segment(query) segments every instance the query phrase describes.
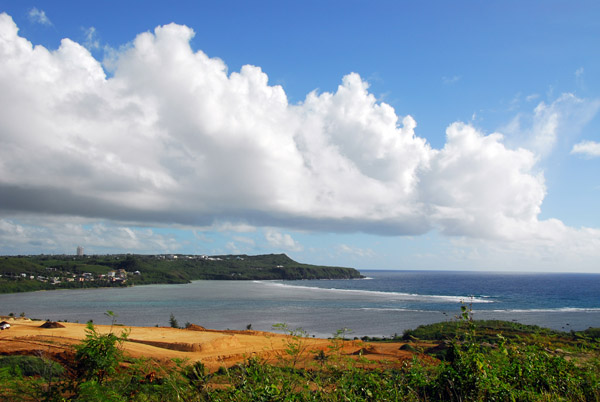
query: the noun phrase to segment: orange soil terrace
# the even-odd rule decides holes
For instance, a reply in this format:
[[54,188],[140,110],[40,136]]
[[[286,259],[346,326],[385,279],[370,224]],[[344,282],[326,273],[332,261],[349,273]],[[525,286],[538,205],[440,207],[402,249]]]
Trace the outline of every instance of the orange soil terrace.
[[[185,359],[192,363],[200,360],[209,371],[215,371],[221,366],[230,367],[251,357],[257,357],[267,362],[275,363],[282,357],[286,357],[286,346],[292,341],[290,337],[285,335],[258,331],[210,330],[193,324],[189,329],[178,329],[167,327],[135,327],[117,325],[112,327],[112,332],[118,335],[124,330],[129,331],[128,338],[122,346],[126,356],[151,358],[166,365],[174,359]],[[63,362],[73,358],[73,346],[81,342],[85,337],[86,324],[60,322],[61,328],[43,328],[44,321],[34,321],[24,318],[4,318],[11,325],[10,329],[0,331],[0,355],[23,354],[43,355]],[[360,364],[366,367],[384,366],[388,367],[401,365],[403,361],[412,359],[414,355],[411,351],[399,350],[403,343],[371,343],[354,340],[340,342],[338,354],[355,358],[363,357]],[[332,353],[332,340],[307,337],[300,340],[304,352],[299,360],[299,365],[306,367],[316,363],[314,357],[321,349],[328,355]],[[98,333],[108,333],[111,329],[111,325],[94,325]]]

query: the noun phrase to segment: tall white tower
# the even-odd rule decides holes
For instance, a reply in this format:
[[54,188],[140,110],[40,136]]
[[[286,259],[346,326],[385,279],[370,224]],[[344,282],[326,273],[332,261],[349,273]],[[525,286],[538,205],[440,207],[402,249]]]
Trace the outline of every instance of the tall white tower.
[[77,251],[77,256],[83,256],[84,254],[84,248],[81,246],[77,246],[76,253]]

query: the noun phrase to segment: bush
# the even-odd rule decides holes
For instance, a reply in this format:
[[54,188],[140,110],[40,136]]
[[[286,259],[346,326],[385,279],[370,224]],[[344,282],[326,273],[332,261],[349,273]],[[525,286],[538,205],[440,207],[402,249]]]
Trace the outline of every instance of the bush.
[[54,378],[62,376],[65,371],[61,365],[49,359],[33,356],[21,356],[15,355],[13,356],[4,356],[0,357],[0,368],[8,368],[10,373],[14,375],[31,376],[38,376],[46,378]]
[[92,380],[102,384],[106,377],[114,374],[115,370],[122,358],[122,353],[120,346],[127,338],[128,334],[125,330],[118,336],[111,332],[107,334],[99,334],[92,323],[88,321],[86,332],[86,338],[81,345],[76,346],[77,352],[75,358],[76,370],[78,378],[85,381]]
[[178,322],[172,312],[169,319],[170,327],[175,328],[180,328]]

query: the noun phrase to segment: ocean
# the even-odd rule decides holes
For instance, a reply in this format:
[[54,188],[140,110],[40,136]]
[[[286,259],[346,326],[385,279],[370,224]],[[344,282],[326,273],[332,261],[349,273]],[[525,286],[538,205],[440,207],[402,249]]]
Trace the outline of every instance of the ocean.
[[317,337],[328,337],[340,329],[347,328],[351,336],[392,336],[419,325],[455,319],[463,303],[471,307],[475,319],[498,319],[538,325],[566,331],[600,327],[600,274],[552,274],[431,271],[361,271],[368,279],[348,280],[263,281],[195,281],[189,284],[173,285],[151,285],[126,288],[107,288],[76,290],[62,290],[0,295],[0,315],[25,313],[27,317],[85,323],[90,319],[99,324],[110,323],[105,311],[113,311],[120,323],[139,326],[168,326],[171,313],[182,327],[188,322],[214,329],[244,329],[250,324],[254,330],[271,331],[274,324],[285,323],[292,328],[300,328]]

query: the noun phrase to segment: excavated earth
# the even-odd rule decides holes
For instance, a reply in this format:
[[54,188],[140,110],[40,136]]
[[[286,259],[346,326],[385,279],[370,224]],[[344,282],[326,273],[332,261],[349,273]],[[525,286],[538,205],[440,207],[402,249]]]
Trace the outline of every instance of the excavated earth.
[[[254,356],[268,362],[276,362],[283,357],[289,358],[286,349],[290,343],[298,343],[303,352],[296,364],[307,367],[316,363],[315,357],[321,349],[328,356],[334,354],[353,358],[366,367],[397,367],[407,360],[411,360],[417,353],[410,350],[401,350],[403,343],[371,343],[354,340],[335,343],[328,339],[310,338],[293,339],[287,335],[256,331],[210,330],[194,324],[188,329],[178,329],[166,327],[142,327],[95,325],[97,333],[107,333],[111,331],[119,336],[123,330],[128,332],[127,341],[121,344],[125,354],[135,358],[141,357],[150,358],[162,363],[169,364],[174,359],[185,359],[190,362],[201,361],[209,371],[214,371],[223,366],[227,368]],[[12,325],[9,329],[0,331],[0,355],[27,354],[46,356],[61,362],[67,362],[74,357],[74,346],[82,341],[86,335],[86,324],[62,322],[57,325],[21,318],[5,318]],[[428,344],[414,345],[418,348],[434,346]],[[419,355],[427,360],[427,356]]]

